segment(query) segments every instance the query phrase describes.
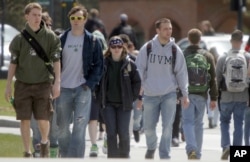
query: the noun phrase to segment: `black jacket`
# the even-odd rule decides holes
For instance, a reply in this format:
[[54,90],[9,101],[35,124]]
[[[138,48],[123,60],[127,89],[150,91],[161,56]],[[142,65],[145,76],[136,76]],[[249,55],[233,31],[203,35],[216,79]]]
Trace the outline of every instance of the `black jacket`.
[[[135,64],[129,57],[125,57],[123,61],[123,64],[120,71],[121,86],[122,100],[122,104],[123,110],[132,110],[133,108],[133,103],[137,98],[139,94],[141,86],[141,80],[139,74],[139,73]],[[100,103],[102,108],[105,108],[107,104],[106,99],[107,83],[108,85],[107,74],[109,66],[109,59],[105,57],[104,64],[104,72],[99,87],[97,91],[97,97]]]

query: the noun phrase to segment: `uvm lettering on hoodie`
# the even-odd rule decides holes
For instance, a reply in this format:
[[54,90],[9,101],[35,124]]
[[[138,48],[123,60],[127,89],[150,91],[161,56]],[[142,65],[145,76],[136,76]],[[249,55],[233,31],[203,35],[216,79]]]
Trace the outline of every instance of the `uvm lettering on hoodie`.
[[167,62],[170,66],[172,63],[172,56],[166,57],[168,56],[163,56],[154,54],[150,54],[149,58],[149,62],[152,63],[167,64]]

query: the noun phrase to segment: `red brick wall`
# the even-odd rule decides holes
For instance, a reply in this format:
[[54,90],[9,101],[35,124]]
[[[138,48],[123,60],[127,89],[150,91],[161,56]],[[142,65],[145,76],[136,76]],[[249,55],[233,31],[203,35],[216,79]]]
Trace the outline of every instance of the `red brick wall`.
[[137,30],[142,36],[141,40],[141,44],[150,39],[154,36],[155,32],[154,26],[154,22],[158,19],[164,17],[170,18],[172,22],[173,26],[173,35],[176,39],[176,41],[186,36],[188,30],[194,27],[198,27],[198,23],[203,20],[206,19],[210,20],[216,31],[226,33],[230,33],[234,29],[237,24],[237,16],[235,12],[230,11],[229,0],[100,0],[99,3],[101,18],[104,22],[108,33],[109,34],[115,25],[117,25],[120,21],[118,16],[122,13],[126,13],[129,18],[129,23],[133,26],[137,26]]

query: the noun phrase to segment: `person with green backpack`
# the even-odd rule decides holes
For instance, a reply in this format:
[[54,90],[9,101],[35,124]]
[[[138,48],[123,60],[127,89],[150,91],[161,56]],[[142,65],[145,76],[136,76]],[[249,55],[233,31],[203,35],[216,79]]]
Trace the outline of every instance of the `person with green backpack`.
[[203,118],[206,108],[206,104],[208,96],[207,93],[209,89],[210,98],[211,100],[210,104],[210,108],[212,109],[216,108],[218,93],[216,79],[215,66],[215,62],[212,54],[205,50],[200,48],[199,45],[201,38],[202,33],[199,29],[193,28],[188,33],[188,37],[190,44],[184,51],[184,55],[186,62],[188,72],[189,84],[188,88],[190,104],[189,104],[188,108],[182,108],[182,124],[186,142],[186,152],[189,159],[201,159],[201,151],[203,140]]

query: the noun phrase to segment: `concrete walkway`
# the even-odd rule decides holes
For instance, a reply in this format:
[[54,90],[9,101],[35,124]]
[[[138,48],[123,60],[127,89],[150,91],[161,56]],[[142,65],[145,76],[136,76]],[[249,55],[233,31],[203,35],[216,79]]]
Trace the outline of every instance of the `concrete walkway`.
[[[202,156],[201,160],[198,162],[220,162],[221,151],[220,144],[220,132],[219,127],[212,129],[207,129],[207,119],[204,119],[204,137]],[[136,143],[132,136],[131,140],[131,144],[130,159],[120,159],[118,160],[125,161],[145,161],[145,158],[144,158],[146,150],[146,144],[145,135],[142,133],[140,142]],[[8,117],[0,116],[0,133],[20,134],[19,126],[19,122],[15,121],[15,117]],[[89,138],[88,131],[86,137],[87,142],[86,143],[86,148],[84,161],[88,162],[89,161],[100,161],[104,162],[109,161],[117,161],[118,159],[107,159],[105,154],[102,153],[102,149],[103,141],[98,141],[99,151],[99,156],[96,158],[90,158],[89,153],[91,144]],[[185,151],[185,142],[181,142],[179,147],[171,147],[171,160],[166,161],[173,162],[184,162],[188,161]],[[40,161],[52,161],[59,162],[72,160],[76,161],[83,161],[83,159],[60,159],[62,158],[54,159],[34,159],[12,158],[0,158],[0,162],[20,162],[35,161],[33,160]],[[157,132],[159,140],[161,134],[161,123],[158,123]],[[161,161],[158,154],[158,150],[157,148],[155,155],[154,161]],[[5,148],[0,148],[3,149]]]

